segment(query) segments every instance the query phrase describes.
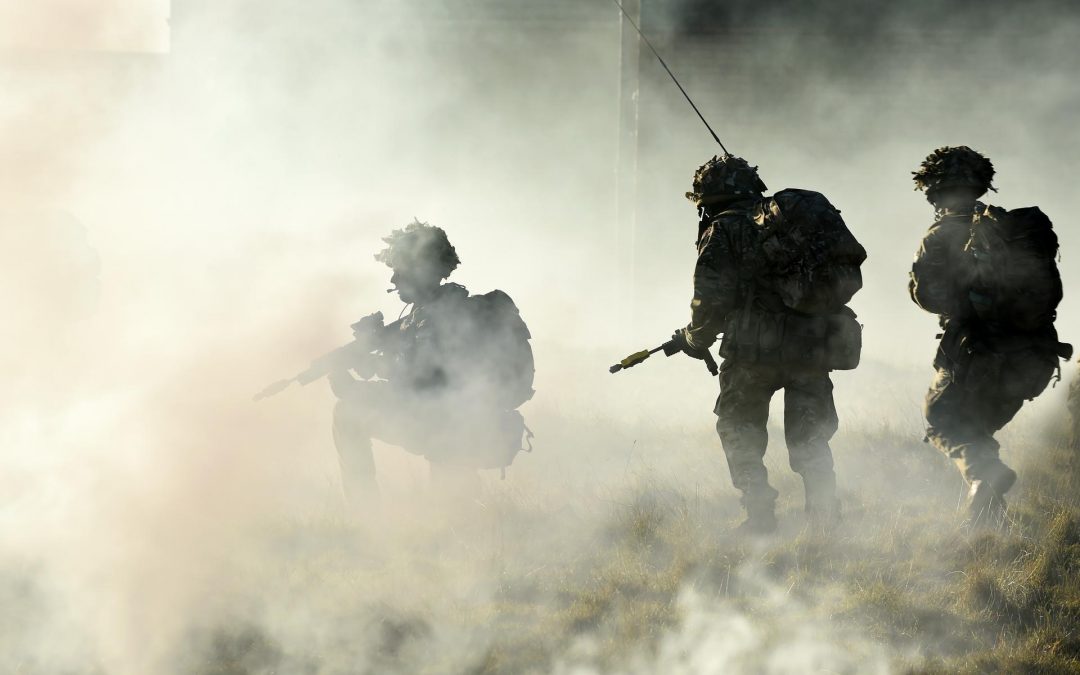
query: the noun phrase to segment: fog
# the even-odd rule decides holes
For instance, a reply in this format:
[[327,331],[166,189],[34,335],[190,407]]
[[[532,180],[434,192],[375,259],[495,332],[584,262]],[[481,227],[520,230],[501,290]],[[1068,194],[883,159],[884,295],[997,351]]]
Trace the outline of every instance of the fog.
[[[401,547],[446,547],[446,532],[429,522],[425,462],[381,443],[376,448],[386,529],[351,521],[342,501],[329,423],[334,398],[323,381],[252,404],[252,394],[351,338],[348,324],[379,309],[391,320],[403,309],[387,289],[390,271],[372,259],[385,235],[417,218],[445,228],[463,263],[450,279],[478,294],[499,288],[514,298],[534,337],[537,396],[522,409],[536,436],[536,452],[519,456],[504,482],[484,474],[494,496],[468,536],[485,537],[500,499],[533,500],[556,525],[528,530],[533,540],[501,539],[500,556],[555,560],[586,549],[601,514],[558,516],[627,477],[703,483],[725,495],[722,513],[737,513],[710,412],[717,387],[699,361],[660,357],[613,377],[606,368],[627,354],[660,343],[687,322],[697,218],[684,196],[695,168],[719,150],[652,57],[642,54],[636,248],[632,274],[616,255],[615,202],[620,34],[618,10],[608,2],[507,3],[441,0],[158,2],[6,2],[0,4],[0,286],[7,331],[0,369],[0,599],[17,610],[0,621],[1,668],[15,673],[205,673],[195,654],[221,623],[260,626],[290,655],[306,644],[326,658],[294,672],[348,672],[381,666],[365,648],[370,615],[336,602],[354,572],[384,562],[416,592],[362,600],[404,616],[490,594],[492,583],[467,565],[433,575],[397,553]],[[1080,278],[1070,258],[1080,244],[1069,219],[1080,207],[1070,174],[1080,149],[1073,123],[1080,101],[1077,11],[1066,4],[1001,5],[975,18],[972,2],[943,15],[929,1],[886,12],[860,11],[861,3],[786,3],[755,13],[746,3],[646,2],[643,25],[730,150],[755,164],[772,191],[794,186],[826,193],[870,254],[853,307],[865,324],[863,367],[834,376],[841,425],[887,425],[918,438],[937,325],[906,298],[906,271],[933,214],[909,175],[935,146],[968,145],[991,157],[998,171],[990,201],[1011,208],[1038,204],[1057,224],[1066,294],[1057,327],[1066,342],[1080,330],[1069,299]],[[419,630],[458,672],[470,667],[490,636],[404,624],[402,631]],[[1060,412],[1061,386],[1021,412],[1017,434]],[[742,620],[736,610],[712,608],[694,616],[723,625]],[[306,561],[318,558],[342,577],[306,576]],[[666,452],[674,435],[695,439],[700,447]],[[292,571],[290,585],[273,587],[277,564]],[[770,449],[770,468],[785,466],[783,447]],[[727,651],[716,663],[743,664]],[[645,659],[640,672],[664,670]]]

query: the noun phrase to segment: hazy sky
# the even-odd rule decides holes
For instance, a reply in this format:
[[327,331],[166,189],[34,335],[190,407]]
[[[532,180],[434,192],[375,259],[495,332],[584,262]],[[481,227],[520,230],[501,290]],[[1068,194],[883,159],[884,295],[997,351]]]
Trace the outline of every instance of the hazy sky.
[[169,0],[0,0],[0,49],[27,49],[162,52],[168,49],[168,32]]

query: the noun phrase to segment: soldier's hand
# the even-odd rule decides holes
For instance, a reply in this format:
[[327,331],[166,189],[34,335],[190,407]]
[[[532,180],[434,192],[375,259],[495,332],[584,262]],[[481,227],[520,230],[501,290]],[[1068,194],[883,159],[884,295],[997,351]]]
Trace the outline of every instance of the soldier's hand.
[[704,360],[709,356],[709,352],[707,348],[702,348],[692,345],[688,339],[686,329],[684,328],[675,332],[672,337],[673,346],[685,354],[693,358],[700,360]]

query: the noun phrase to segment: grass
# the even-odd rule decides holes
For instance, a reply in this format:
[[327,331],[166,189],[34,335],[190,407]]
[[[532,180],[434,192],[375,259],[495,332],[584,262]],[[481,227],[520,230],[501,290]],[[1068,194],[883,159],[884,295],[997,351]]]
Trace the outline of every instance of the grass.
[[652,454],[648,442],[636,445],[637,463],[631,471],[624,456],[595,453],[590,465],[599,481],[566,481],[536,473],[488,484],[480,502],[452,509],[426,504],[356,521],[331,516],[277,524],[263,537],[264,547],[243,557],[237,577],[220,580],[228,609],[191,618],[190,627],[168,656],[167,672],[221,675],[387,673],[561,673],[991,673],[1080,673],[1080,460],[1058,429],[1015,442],[1007,457],[1022,476],[1011,498],[1008,526],[1000,531],[968,532],[955,509],[962,486],[953,468],[914,435],[883,427],[838,435],[836,452],[845,516],[841,525],[824,531],[804,523],[799,481],[783,468],[783,448],[769,449],[770,471],[780,492],[781,533],[765,539],[741,538],[732,531],[742,517],[713,439],[705,435],[654,441],[666,452]]
[[[622,487],[569,496],[561,508],[544,510],[545,497],[517,495],[514,487],[494,485],[483,506],[459,515],[451,534],[395,532],[388,559],[355,566],[352,544],[313,559],[292,561],[288,576],[278,562],[259,571],[285,584],[284,595],[300,601],[340,633],[334,614],[352,626],[350,649],[336,654],[333,640],[318,648],[278,621],[264,622],[262,635],[247,625],[230,633],[219,628],[202,638],[214,665],[195,664],[194,671],[226,674],[311,672],[464,673],[748,672],[1049,673],[1080,672],[1080,505],[1077,454],[1057,432],[1017,450],[1021,478],[1004,531],[967,532],[956,513],[958,480],[946,462],[920,443],[886,428],[848,437],[836,450],[847,514],[842,525],[826,532],[805,525],[798,508],[799,486],[790,476],[776,475],[782,494],[782,533],[764,540],[742,539],[731,533],[739,514],[719,474],[715,484],[697,482],[693,490],[652,478],[664,471],[637,470]],[[343,523],[337,526],[342,542],[384,538]],[[333,588],[333,599],[314,603],[315,597]],[[744,635],[745,639],[715,642],[725,635]],[[406,593],[387,592],[407,584]]]

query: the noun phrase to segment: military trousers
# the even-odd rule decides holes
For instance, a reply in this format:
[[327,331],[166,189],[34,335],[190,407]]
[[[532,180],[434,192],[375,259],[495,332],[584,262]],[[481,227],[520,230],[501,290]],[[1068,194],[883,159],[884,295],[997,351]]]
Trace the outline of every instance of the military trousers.
[[952,459],[967,481],[987,480],[994,484],[1004,475],[1011,473],[999,458],[1000,446],[993,435],[1016,416],[1025,401],[1038,395],[1050,382],[1057,365],[1057,356],[1046,341],[999,340],[995,343],[954,339],[951,331],[947,331],[935,361],[936,371],[925,400],[924,411],[927,422],[927,441]]
[[334,409],[332,430],[341,468],[343,488],[349,501],[362,499],[376,490],[372,440],[378,440],[424,457],[430,462],[432,482],[446,484],[468,482],[467,477],[475,477],[477,469],[506,467],[520,448],[522,419],[517,411],[504,411],[458,396],[430,396],[408,390],[384,381],[354,381],[339,391],[339,400]]
[[924,409],[927,422],[926,440],[953,461],[967,482],[989,480],[994,484],[1006,471],[999,457],[1000,444],[994,439],[994,434],[1006,425],[1022,407],[1024,399],[1006,395],[995,387],[972,389],[963,385],[967,371],[938,367],[927,394]]
[[784,430],[791,469],[802,476],[810,494],[811,486],[822,486],[830,497],[835,484],[832,453],[829,442],[839,426],[833,398],[833,387],[828,371],[794,369],[790,367],[744,363],[729,358],[722,365],[720,371],[720,394],[714,410],[717,416],[717,427],[734,486],[743,493],[743,503],[749,507],[755,501],[774,501],[777,493],[769,484],[764,459],[768,441],[767,424],[771,399],[778,390],[784,390]]

